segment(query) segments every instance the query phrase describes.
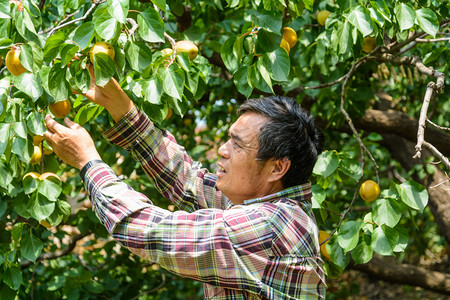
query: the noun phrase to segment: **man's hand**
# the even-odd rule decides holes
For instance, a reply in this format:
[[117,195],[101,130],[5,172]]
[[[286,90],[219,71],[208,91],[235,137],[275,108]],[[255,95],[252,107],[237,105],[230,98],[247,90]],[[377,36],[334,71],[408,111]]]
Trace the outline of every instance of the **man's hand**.
[[93,65],[89,65],[88,68],[90,75],[91,79],[90,84],[90,89],[83,95],[88,99],[97,104],[106,108],[116,122],[118,121],[135,106],[126,93],[122,89],[117,81],[113,78],[103,87],[97,85],[95,81],[94,69]]
[[47,130],[44,135],[47,141],[57,155],[66,163],[76,168],[81,169],[88,161],[95,159],[101,159],[96,149],[93,141],[90,135],[83,127],[67,118],[64,119],[65,126],[58,123],[48,114],[45,119]]

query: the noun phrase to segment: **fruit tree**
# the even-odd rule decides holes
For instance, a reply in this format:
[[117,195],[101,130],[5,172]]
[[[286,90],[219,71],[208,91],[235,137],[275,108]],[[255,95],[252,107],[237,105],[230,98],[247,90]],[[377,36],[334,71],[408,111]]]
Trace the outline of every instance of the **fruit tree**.
[[[427,269],[418,262],[445,263],[450,239],[450,161],[450,81],[449,77],[450,1],[338,0],[303,0],[281,1],[241,0],[2,0],[0,7],[0,215],[0,299],[202,299],[201,284],[177,277],[119,247],[109,236],[92,211],[82,183],[75,170],[61,162],[43,139],[45,115],[66,116],[85,127],[92,135],[103,158],[124,181],[167,209],[175,209],[156,190],[135,161],[127,152],[106,142],[100,134],[112,125],[112,119],[105,110],[82,97],[90,85],[88,66],[92,63],[97,84],[104,86],[114,76],[131,99],[161,127],[170,130],[193,158],[214,170],[218,147],[226,138],[227,129],[236,118],[235,109],[248,98],[273,94],[291,96],[315,116],[326,137],[326,151],[322,153],[313,171],[313,207],[321,233],[326,275],[331,280],[353,268],[381,279],[420,287],[442,293],[450,293],[449,268]],[[395,258],[387,265],[384,261],[387,255]]]

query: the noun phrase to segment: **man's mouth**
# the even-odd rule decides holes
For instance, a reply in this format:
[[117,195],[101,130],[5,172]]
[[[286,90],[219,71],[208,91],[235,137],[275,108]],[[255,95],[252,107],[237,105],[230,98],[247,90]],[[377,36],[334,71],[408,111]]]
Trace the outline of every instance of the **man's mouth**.
[[217,173],[219,176],[227,173],[225,169],[220,165],[216,165],[218,166]]

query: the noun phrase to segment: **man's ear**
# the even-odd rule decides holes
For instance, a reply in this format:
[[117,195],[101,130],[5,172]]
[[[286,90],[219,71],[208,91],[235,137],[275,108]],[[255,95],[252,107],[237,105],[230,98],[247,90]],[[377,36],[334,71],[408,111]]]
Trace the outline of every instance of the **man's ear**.
[[291,165],[291,162],[287,157],[276,160],[271,160],[272,168],[270,176],[269,181],[274,182],[280,180],[281,180],[286,173],[289,169]]

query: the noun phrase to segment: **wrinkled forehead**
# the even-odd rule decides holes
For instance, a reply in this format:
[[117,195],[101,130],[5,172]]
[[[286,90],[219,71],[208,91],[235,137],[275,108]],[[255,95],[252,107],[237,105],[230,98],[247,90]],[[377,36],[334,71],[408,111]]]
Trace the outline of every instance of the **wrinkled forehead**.
[[268,118],[260,114],[252,112],[246,112],[240,116],[236,122],[231,126],[229,131],[231,135],[236,135],[244,139],[257,139],[257,138],[262,126],[267,122],[268,122]]

